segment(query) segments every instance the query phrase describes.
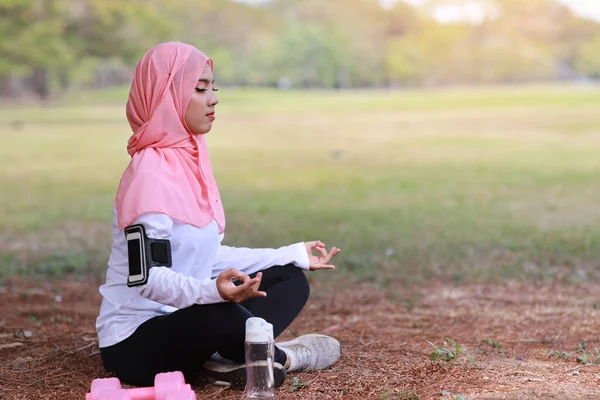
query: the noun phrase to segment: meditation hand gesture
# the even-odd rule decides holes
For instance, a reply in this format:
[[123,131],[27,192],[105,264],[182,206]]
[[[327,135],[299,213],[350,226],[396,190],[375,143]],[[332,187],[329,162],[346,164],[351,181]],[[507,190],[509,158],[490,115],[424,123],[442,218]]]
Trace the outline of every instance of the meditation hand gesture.
[[[335,269],[335,266],[328,264],[334,256],[336,256],[341,250],[333,246],[328,253],[325,244],[320,241],[312,241],[310,242],[304,242],[309,256],[309,270],[314,271],[314,270],[329,269]],[[313,255],[313,250],[316,250],[320,255]]]
[[[263,297],[267,295],[266,291],[258,291],[262,276],[262,272],[259,272],[256,277],[251,279],[249,276],[244,274],[233,268],[230,268],[220,273],[217,278],[216,283],[217,289],[219,293],[224,300],[237,303],[256,297]],[[235,278],[243,282],[237,286],[231,280]]]

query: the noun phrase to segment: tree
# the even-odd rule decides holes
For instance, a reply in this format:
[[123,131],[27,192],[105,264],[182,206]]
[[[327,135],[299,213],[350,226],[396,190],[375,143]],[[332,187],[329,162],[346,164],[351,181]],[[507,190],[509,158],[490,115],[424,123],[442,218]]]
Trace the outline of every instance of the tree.
[[[217,79],[224,84],[273,86],[286,79],[298,86],[327,88],[417,84],[429,85],[459,83],[502,82],[577,78],[583,75],[598,77],[598,63],[595,50],[599,43],[600,24],[576,16],[566,6],[550,0],[427,0],[418,8],[399,0],[389,8],[383,8],[378,0],[272,0],[258,6],[232,0],[19,0],[0,0],[0,95],[10,88],[26,87],[45,99],[57,84],[66,88],[71,82],[85,80],[104,85],[129,79],[130,70],[148,48],[162,41],[177,40],[197,46],[215,61]],[[436,21],[440,9],[469,11],[478,10],[485,18],[447,23]]]
[[65,2],[59,0],[55,1],[33,0],[0,0],[0,53],[0,76],[22,76],[29,72],[32,74],[31,79],[34,92],[44,99],[48,97],[50,91],[49,82],[49,70],[67,67],[74,60],[75,55],[62,34],[65,28],[65,20],[61,17]]
[[131,62],[157,41],[169,36],[169,25],[160,14],[161,2],[157,0],[147,1],[135,0],[124,2],[113,0],[0,0],[0,61],[0,76],[22,76],[29,75],[33,92],[45,100],[50,94],[50,81],[52,77],[59,77],[65,86],[68,82],[68,75],[61,72],[76,67],[81,60],[91,57],[105,58],[118,57]]
[[600,30],[596,30],[598,31],[592,39],[583,43],[579,46],[575,63],[577,70],[586,75],[600,80],[600,52],[597,50],[600,49]]

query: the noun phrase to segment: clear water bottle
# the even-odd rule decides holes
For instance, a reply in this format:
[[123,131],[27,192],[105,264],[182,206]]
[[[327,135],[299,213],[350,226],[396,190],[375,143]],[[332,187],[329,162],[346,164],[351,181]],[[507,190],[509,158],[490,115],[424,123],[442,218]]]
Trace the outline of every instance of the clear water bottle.
[[246,321],[245,355],[247,376],[246,393],[246,398],[253,399],[274,399],[275,388],[273,367],[274,361],[274,352],[273,327],[262,318],[252,317]]

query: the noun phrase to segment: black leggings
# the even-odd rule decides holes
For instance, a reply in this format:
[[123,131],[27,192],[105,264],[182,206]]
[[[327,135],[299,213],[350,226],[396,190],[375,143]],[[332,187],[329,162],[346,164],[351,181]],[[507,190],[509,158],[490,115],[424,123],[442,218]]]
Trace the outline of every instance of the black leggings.
[[[260,317],[273,324],[274,336],[279,336],[299,314],[309,298],[309,284],[302,270],[291,265],[273,267],[263,271],[260,290],[268,292],[266,297],[251,299],[239,304],[230,302],[204,305],[194,305],[187,308],[178,310],[168,315],[155,317],[141,324],[130,337],[112,346],[100,349],[105,369],[115,375],[123,382],[138,386],[153,386],[156,373],[180,370],[190,379],[215,352],[228,359],[238,362],[244,362],[245,321],[252,316]],[[276,347],[275,361],[284,364],[286,359],[285,353]]]

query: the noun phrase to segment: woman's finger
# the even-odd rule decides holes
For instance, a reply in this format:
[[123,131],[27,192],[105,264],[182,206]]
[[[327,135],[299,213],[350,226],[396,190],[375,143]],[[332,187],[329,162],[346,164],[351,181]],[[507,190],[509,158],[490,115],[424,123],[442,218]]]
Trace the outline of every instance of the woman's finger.
[[319,241],[312,241],[308,242],[305,242],[307,249],[311,250],[315,248],[320,248],[325,247],[325,244],[323,242]]
[[328,254],[326,248],[324,247],[316,247],[316,249],[320,252],[322,257],[324,258],[327,257]]
[[324,264],[319,264],[321,265],[314,266],[315,271],[316,270],[327,269],[335,269],[335,267],[334,265]]
[[230,292],[230,296],[233,300],[231,301],[240,302],[250,297],[248,295],[252,290],[252,285],[256,282],[252,280],[248,280],[242,284],[233,287]]
[[326,253],[322,260],[321,264],[325,264],[329,262],[337,253],[335,252],[336,248],[335,247],[331,249],[329,253]]
[[252,289],[251,296],[254,297],[263,297],[267,295],[265,291],[259,291],[260,286],[262,278],[262,272],[259,272],[256,277],[255,279],[257,280],[255,284],[253,285],[251,289]]
[[309,256],[313,256],[313,250],[317,249],[316,250],[321,253],[321,257],[325,257],[327,254],[326,248],[322,246],[324,246],[322,242],[318,241],[313,241],[311,242],[306,242],[306,246]]
[[222,273],[224,278],[229,279],[240,276],[240,272],[236,269],[235,268],[232,268],[228,269],[223,272]]
[[252,287],[252,288],[254,291],[258,291],[259,288],[261,283],[262,278],[262,274],[260,271],[255,278],[257,280],[255,284]]
[[258,276],[249,281],[245,284],[247,285],[244,289],[244,293],[242,294],[243,298],[243,300],[256,297],[264,297],[267,295],[266,292],[258,290],[260,286],[261,280]]
[[310,250],[317,246],[318,241],[308,241],[310,242],[305,242],[306,247]]
[[242,285],[237,286],[236,289],[240,292],[245,292],[251,289],[252,287],[256,282],[255,278],[251,279],[249,279],[245,281]]
[[331,250],[331,256],[332,258],[338,254],[341,250],[339,248],[333,247]]

